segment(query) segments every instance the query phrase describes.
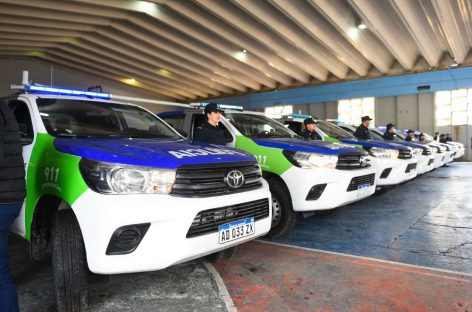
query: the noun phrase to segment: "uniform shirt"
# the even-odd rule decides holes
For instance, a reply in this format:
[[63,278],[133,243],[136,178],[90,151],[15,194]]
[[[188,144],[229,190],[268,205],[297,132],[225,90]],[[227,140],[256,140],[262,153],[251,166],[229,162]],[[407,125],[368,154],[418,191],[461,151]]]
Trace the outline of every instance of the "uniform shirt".
[[206,121],[204,125],[203,125],[202,129],[198,129],[195,134],[194,139],[195,142],[201,142],[211,144],[222,145],[226,145],[227,141],[227,139],[225,138],[223,130],[221,130],[218,126],[214,126],[207,122]]
[[387,140],[391,140],[391,141],[395,140],[395,134],[393,133],[385,132],[383,136],[384,139]]
[[306,129],[305,129],[301,132],[301,136],[306,139],[315,140],[322,140],[321,136],[315,131],[309,131]]
[[371,138],[370,132],[369,129],[362,124],[356,129],[354,136],[355,135],[356,138],[363,140],[370,140]]

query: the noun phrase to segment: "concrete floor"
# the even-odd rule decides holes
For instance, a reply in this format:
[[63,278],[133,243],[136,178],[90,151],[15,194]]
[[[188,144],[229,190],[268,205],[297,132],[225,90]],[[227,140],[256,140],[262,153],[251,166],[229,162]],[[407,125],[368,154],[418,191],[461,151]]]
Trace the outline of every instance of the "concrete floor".
[[[216,264],[238,309],[242,311],[265,311],[270,300],[281,305],[273,311],[343,311],[355,307],[363,307],[352,311],[472,311],[472,283],[471,275],[447,273],[425,269],[418,269],[389,263],[379,265],[376,261],[333,255],[322,251],[297,249],[258,242],[244,245],[236,259]],[[389,193],[341,208],[331,217],[317,216],[300,220],[291,234],[269,242],[281,244],[381,259],[472,274],[472,163],[456,163],[439,169],[395,188]],[[201,262],[195,261],[157,272],[114,276],[96,280],[90,287],[90,311],[227,311],[213,279]],[[54,299],[52,295],[52,276],[49,262],[34,268],[28,261],[26,243],[16,238],[12,240],[12,269],[17,282],[22,311],[54,311]],[[342,305],[349,301],[354,306]],[[369,287],[358,287],[366,283]],[[340,284],[343,291],[338,292]]]
[[271,241],[284,244],[382,259],[461,272],[472,273],[472,163],[453,163],[447,167],[443,167],[419,177],[412,181],[396,187],[384,195],[371,197],[364,200],[338,209],[335,214],[329,217],[313,217],[299,220],[295,229],[287,235]]
[[459,274],[427,269],[367,258],[363,258],[306,249],[276,245],[257,240],[241,246],[238,255],[233,259],[217,263],[216,267],[224,281],[236,307],[239,312],[283,312],[292,311],[301,312],[330,311],[369,312],[385,311],[403,312],[408,311],[421,312],[472,311],[472,275]]
[[[108,276],[93,275],[89,288],[89,311],[106,312],[137,311],[146,312],[157,311],[174,312],[178,311],[192,312],[199,311],[220,312],[227,311],[225,304],[219,294],[218,288],[213,278],[201,261],[193,261],[160,271],[136,274],[128,274]],[[47,261],[39,265],[34,266],[30,263],[26,244],[23,240],[12,236],[11,243],[11,269],[17,285],[20,307],[21,312],[49,312],[55,311],[55,300],[53,292],[53,284],[51,263]]]

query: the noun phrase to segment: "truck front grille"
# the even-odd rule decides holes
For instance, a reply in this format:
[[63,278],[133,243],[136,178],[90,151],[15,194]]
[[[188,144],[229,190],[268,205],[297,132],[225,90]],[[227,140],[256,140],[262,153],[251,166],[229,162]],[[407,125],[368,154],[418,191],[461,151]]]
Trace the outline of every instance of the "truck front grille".
[[398,158],[401,159],[411,159],[413,156],[412,151],[409,149],[401,149],[399,150],[399,154]]
[[[172,190],[170,194],[175,196],[188,197],[202,197],[217,196],[255,189],[262,187],[262,175],[259,166],[256,162],[247,162],[245,163],[230,163],[216,164],[196,165],[182,166],[177,169],[175,182]],[[238,188],[231,187],[227,182],[227,173],[236,170],[243,174],[244,178],[244,183]]]
[[254,217],[255,221],[263,219],[269,216],[269,210],[270,208],[268,199],[262,199],[235,205],[212,209],[199,212],[194,219],[186,237],[189,238],[204,235],[210,233],[217,232],[219,226],[227,223],[244,219]]
[[350,170],[366,168],[371,166],[370,161],[366,153],[343,153],[338,156],[338,160],[337,164],[336,169],[343,170]]
[[360,176],[352,178],[352,179],[347,189],[348,192],[357,190],[359,186],[367,184],[374,185],[375,179],[375,174],[370,174],[368,175]]

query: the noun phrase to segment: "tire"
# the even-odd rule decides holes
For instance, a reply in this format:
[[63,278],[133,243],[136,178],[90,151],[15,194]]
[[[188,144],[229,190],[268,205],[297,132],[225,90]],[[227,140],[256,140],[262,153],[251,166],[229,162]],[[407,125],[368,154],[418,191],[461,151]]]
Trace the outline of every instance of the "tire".
[[234,246],[229,248],[206,256],[207,260],[214,263],[215,262],[224,260],[228,260],[234,257],[236,254],[237,249],[236,246]]
[[267,236],[273,238],[287,233],[291,231],[295,225],[297,220],[297,213],[293,209],[289,191],[283,183],[277,180],[272,179],[268,181],[272,197],[272,227]]
[[86,257],[85,248],[80,228],[76,218],[72,210],[59,210],[53,215],[52,226],[52,258],[54,281],[54,287],[57,303],[58,312],[81,312],[86,310],[87,304],[87,280],[88,270],[86,262]]

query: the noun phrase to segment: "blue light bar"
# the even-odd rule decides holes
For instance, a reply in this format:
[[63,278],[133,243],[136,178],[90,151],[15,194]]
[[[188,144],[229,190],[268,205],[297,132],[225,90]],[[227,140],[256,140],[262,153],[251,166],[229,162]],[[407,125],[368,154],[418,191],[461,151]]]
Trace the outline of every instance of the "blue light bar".
[[76,96],[82,96],[89,97],[106,99],[110,99],[111,98],[111,94],[98,92],[78,90],[69,89],[65,89],[52,87],[40,86],[32,85],[28,85],[26,86],[25,87],[25,91],[46,93],[63,95]]
[[[230,105],[222,104],[218,104],[219,108],[222,109],[227,109],[243,111],[243,107],[241,106]],[[203,107],[204,107],[208,104],[210,103],[202,103]]]
[[310,115],[305,114],[291,113],[289,116],[297,118],[312,118],[312,116]]

